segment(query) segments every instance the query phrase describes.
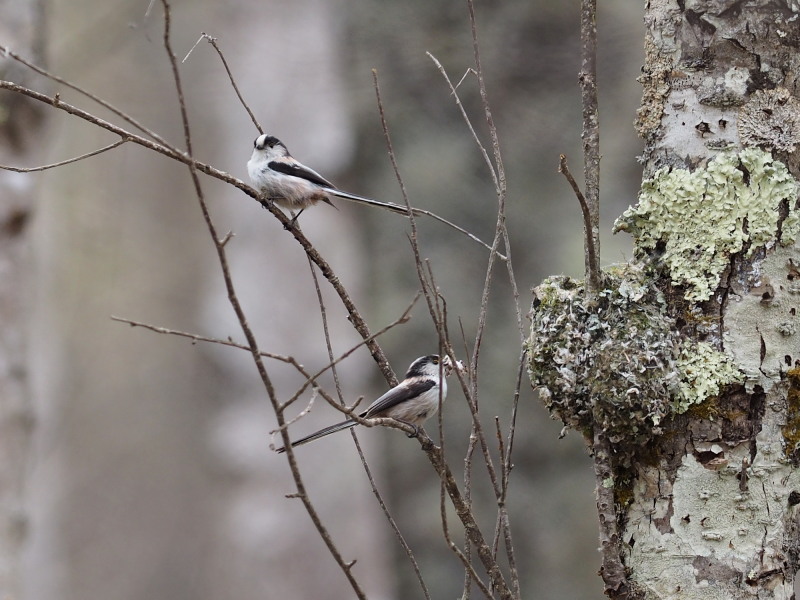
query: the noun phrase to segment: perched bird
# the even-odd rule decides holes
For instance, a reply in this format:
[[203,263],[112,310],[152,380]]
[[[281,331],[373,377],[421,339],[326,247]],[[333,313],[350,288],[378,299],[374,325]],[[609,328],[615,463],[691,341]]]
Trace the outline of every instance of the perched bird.
[[[331,183],[314,170],[304,165],[292,157],[285,145],[275,137],[263,133],[255,139],[253,152],[247,164],[248,173],[254,185],[264,196],[283,208],[300,211],[321,201],[333,206],[330,197],[336,196],[367,205],[380,207],[397,213],[407,215],[407,208],[394,204],[381,202],[339,190]],[[294,218],[299,217],[299,212]]]
[[[454,369],[463,370],[463,364],[459,361],[454,365],[446,355],[442,361],[438,355],[428,355],[416,359],[410,366],[403,381],[375,400],[359,417],[365,419],[381,417],[390,417],[410,425],[416,429],[437,411],[440,397],[444,400],[447,390],[447,383],[444,377],[440,378],[440,371],[446,376]],[[358,425],[357,421],[350,419],[332,425],[293,442],[292,447],[308,443],[328,435]],[[286,452],[285,446],[275,450],[280,453]]]

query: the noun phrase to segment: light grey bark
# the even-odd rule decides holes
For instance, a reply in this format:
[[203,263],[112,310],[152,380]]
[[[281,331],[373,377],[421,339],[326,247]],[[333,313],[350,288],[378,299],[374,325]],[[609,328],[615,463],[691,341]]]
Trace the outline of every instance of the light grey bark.
[[[29,516],[24,494],[30,469],[30,451],[35,421],[29,386],[26,338],[30,314],[29,307],[30,294],[29,227],[34,201],[34,182],[17,173],[0,171],[0,597],[17,598],[20,592],[21,555],[27,536]],[[0,93],[0,164],[23,163],[37,158],[39,146],[36,142],[43,129],[42,112],[24,98]],[[41,3],[33,1],[0,0],[0,38],[7,44],[32,56],[41,57],[44,25]],[[0,78],[15,78],[23,83],[28,80],[9,59],[0,56]]]
[[800,14],[795,3],[650,0],[645,9],[646,33],[643,100],[636,124],[646,143],[643,159],[645,176],[638,203],[618,220],[616,230],[629,232],[635,240],[635,262],[606,272],[605,287],[590,301],[581,283],[553,277],[537,288],[531,344],[531,373],[551,411],[586,435],[601,428],[611,441],[613,472],[601,483],[615,493],[616,528],[609,528],[608,505],[600,513],[605,535],[618,536],[621,545],[603,544],[604,565],[621,559],[628,581],[603,571],[607,593],[614,598],[792,599],[798,560],[797,506],[800,502],[800,338],[797,331],[800,220],[797,149],[800,119],[796,74],[800,71]]
[[[744,386],[732,386],[675,421],[675,426],[653,444],[659,460],[638,459],[631,501],[621,516],[632,580],[653,598],[791,598],[797,567],[797,502],[792,499],[799,487],[797,433],[791,423],[797,419],[797,362],[800,358],[800,338],[797,334],[796,268],[800,255],[794,243],[798,176],[796,145],[800,138],[797,75],[800,64],[797,6],[782,2],[657,1],[650,2],[645,17],[647,28],[644,100],[637,124],[647,143],[645,171],[651,176],[664,166],[687,171],[687,189],[717,210],[739,218],[735,225],[722,228],[712,214],[686,211],[684,225],[691,230],[693,220],[705,220],[706,237],[695,239],[697,246],[714,247],[727,265],[720,271],[707,264],[704,269],[714,293],[704,302],[682,305],[696,284],[691,277],[676,277],[676,263],[670,270],[673,283],[683,284],[684,298],[673,297],[673,306],[693,311],[707,322],[701,326],[689,317],[686,334],[713,342],[742,371]],[[716,165],[735,152],[740,154],[730,174],[718,179]],[[739,252],[718,245],[733,231],[746,239]],[[755,233],[760,219],[752,213],[760,203],[768,214],[764,238]],[[693,177],[715,171],[703,190],[692,187]],[[741,202],[723,205],[727,193],[714,192],[717,185]],[[761,159],[768,161],[769,173],[760,176]],[[768,153],[752,163],[756,147]],[[671,209],[682,210],[688,203],[676,202]]]
[[[17,173],[0,171],[0,597],[17,598],[20,592],[22,552],[27,538],[29,516],[25,496],[30,466],[30,451],[35,422],[28,375],[26,336],[28,332],[30,291],[29,228],[34,198],[34,182]],[[9,94],[0,94],[0,164],[23,164],[39,156],[37,140],[43,129],[42,111],[23,98]],[[7,44],[39,59],[43,53],[43,15],[41,2],[0,0],[0,38]],[[29,80],[9,59],[0,56],[0,78],[15,78],[23,83]]]

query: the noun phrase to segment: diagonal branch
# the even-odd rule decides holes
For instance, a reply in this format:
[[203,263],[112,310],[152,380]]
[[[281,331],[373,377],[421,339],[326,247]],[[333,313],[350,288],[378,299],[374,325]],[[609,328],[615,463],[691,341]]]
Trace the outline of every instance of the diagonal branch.
[[[275,410],[284,444],[290,444],[288,433],[284,427],[283,418],[272,382],[260,353],[255,336],[249,325],[246,317],[235,291],[227,260],[224,240],[220,239],[210,215],[194,162],[191,161],[188,167],[197,198],[208,230],[214,242],[221,268],[229,300],[251,349],[252,356],[270,402]],[[366,600],[366,596],[352,573],[353,562],[346,563],[313,505],[307,493],[293,454],[290,447],[287,455],[297,491],[299,497],[324,543],[344,574],[357,597],[362,600]],[[171,47],[170,36],[171,12],[168,0],[162,0],[164,11],[164,29],[163,42],[172,68],[173,78],[179,103],[188,157],[192,157],[191,131],[176,57]]]
[[26,173],[37,172],[59,167],[86,159],[100,154],[118,147],[126,142],[126,139],[121,139],[113,143],[98,149],[79,156],[54,163],[35,167],[23,168],[4,165],[0,165],[0,169],[20,173]]
[[217,42],[217,38],[209,35],[203,32],[200,39],[206,39],[217,53],[227,74],[232,87],[244,109],[245,109],[259,133],[263,133],[263,129],[252,111],[242,95],[238,87],[225,57]]
[[596,224],[595,213],[580,188],[569,169],[566,156],[561,153],[558,171],[564,175],[576,196],[580,205],[584,222],[584,236],[585,251],[587,290],[590,291],[599,289],[600,283],[598,243],[593,232],[597,229]]
[[[232,175],[197,160],[192,156],[173,148],[132,133],[116,125],[61,100],[59,95],[50,96],[9,81],[0,80],[0,88],[24,95],[38,101],[56,108],[118,135],[126,141],[132,142],[189,166],[189,167],[235,187],[262,204],[293,236],[335,290],[349,315],[349,319],[363,340],[371,337],[368,325],[358,311],[348,292],[328,263],[298,228],[290,225],[290,218],[272,203],[261,198],[257,191]],[[386,380],[394,385],[396,380],[388,360],[379,345],[371,340],[367,346]]]
[[[599,260],[599,195],[600,161],[599,118],[597,88],[596,84],[597,76],[596,62],[597,50],[596,0],[581,0],[581,20],[582,64],[580,78],[581,93],[583,108],[583,128],[582,135],[584,159],[584,177],[586,200],[589,212],[589,226],[585,233],[587,241],[587,249],[585,259],[587,290],[592,293],[600,289],[601,283]],[[593,251],[589,252],[589,245],[593,246]]]
[[[480,559],[492,583],[493,588],[498,590],[503,600],[510,600],[512,596],[499,565],[492,555],[491,548],[487,545],[467,499],[462,494],[445,459],[443,449],[435,444],[428,436],[421,433],[417,436],[423,450],[440,478],[460,520],[464,527],[467,538],[476,548]],[[430,280],[429,273],[426,274],[418,245],[416,225],[413,215],[409,215],[412,229],[409,239],[411,243],[418,275],[432,320],[440,336],[440,343],[449,346],[442,318],[441,309],[436,299],[438,295],[435,288],[435,283]],[[396,160],[382,101],[377,75],[377,71],[373,70],[373,81],[379,113],[388,151],[403,198],[409,207],[407,192]],[[493,248],[498,244],[496,236]],[[491,257],[496,254],[493,250]]]
[[6,46],[0,45],[0,54],[7,56],[46,78],[75,91],[105,108],[151,138],[164,146],[172,148],[162,137],[123,111],[119,109],[107,101],[77,85],[56,75],[37,65],[23,58]]
[[[350,433],[373,493],[394,534],[410,562],[424,596],[426,600],[431,600],[430,593],[422,575],[421,570],[412,550],[402,533],[395,519],[391,513],[378,487],[355,430],[350,428]],[[313,280],[322,319],[325,340],[330,363],[334,363],[333,349],[328,324],[327,311],[313,263],[309,259],[309,265]],[[331,368],[340,404],[344,406],[344,402],[337,368]],[[419,296],[418,293],[406,312],[410,311]]]

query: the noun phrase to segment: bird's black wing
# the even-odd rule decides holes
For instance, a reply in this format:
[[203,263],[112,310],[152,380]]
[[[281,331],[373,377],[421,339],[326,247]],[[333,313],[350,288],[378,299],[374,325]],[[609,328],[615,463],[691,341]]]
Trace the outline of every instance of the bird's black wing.
[[402,383],[393,388],[377,399],[360,416],[364,418],[379,416],[378,414],[402,402],[415,398],[434,387],[437,383],[432,379],[423,379],[410,384]]
[[270,161],[267,166],[274,171],[306,180],[324,187],[335,189],[335,186],[316,172],[299,163],[289,163],[281,161]]

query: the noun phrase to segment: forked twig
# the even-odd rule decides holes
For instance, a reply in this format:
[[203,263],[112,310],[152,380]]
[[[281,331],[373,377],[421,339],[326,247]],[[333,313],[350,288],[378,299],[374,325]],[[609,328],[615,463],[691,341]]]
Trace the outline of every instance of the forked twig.
[[[231,70],[225,57],[217,42],[217,38],[202,32],[200,37],[192,50],[204,39],[210,43],[218,55],[228,76],[230,82],[241,104],[248,114],[251,120],[260,134],[263,133],[263,129],[241,93],[232,74]],[[189,54],[183,60],[185,61],[188,58]]]
[[[418,292],[399,317],[376,332],[367,339],[362,340],[344,352],[335,359],[319,369],[314,373],[309,373],[294,357],[263,351],[259,351],[260,356],[289,364],[294,367],[306,380],[288,400],[280,404],[279,410],[283,411],[301,396],[310,386],[315,387],[316,382],[324,373],[333,368],[350,356],[357,350],[399,325],[406,323],[410,318],[410,313],[419,298]],[[252,348],[248,345],[235,342],[230,339],[220,339],[158,326],[121,317],[111,316],[112,320],[130,325],[134,327],[140,327],[161,334],[172,335],[190,339],[192,343],[201,342],[223,345],[246,351],[252,353]],[[320,388],[321,395],[330,405],[351,417],[350,411],[342,410],[336,402]]]
[[[431,600],[431,596],[423,577],[417,560],[390,511],[380,491],[364,454],[355,429],[351,428],[350,433],[373,493],[393,532],[408,558],[426,600]],[[322,319],[326,345],[330,362],[334,364],[333,350],[328,325],[327,312],[317,276],[314,270],[314,264],[308,260],[313,280]],[[338,376],[338,371],[332,366],[332,371],[339,401],[344,406],[344,401]],[[407,310],[406,314],[410,311],[419,296],[418,293]]]
[[[380,119],[389,151],[390,161],[392,165],[395,176],[400,186],[402,197],[406,208],[408,212],[412,231],[411,235],[412,239],[416,239],[416,224],[412,216],[423,214],[441,222],[453,228],[469,237],[494,253],[496,248],[487,244],[466,230],[429,211],[411,207],[407,191],[400,175],[399,170],[388,133],[388,126],[382,101],[380,95],[380,91],[377,70],[373,68],[373,84],[376,94]],[[503,260],[507,260],[506,255],[498,254],[498,257]]]
[[[260,354],[255,336],[251,330],[234,288],[225,251],[209,213],[195,165],[193,161],[189,165],[190,174],[201,210],[208,230],[213,240],[223,273],[229,301],[236,314],[244,334],[251,349],[253,359],[268,396],[282,428],[280,432],[285,445],[290,443],[284,424],[272,383]],[[352,572],[352,562],[345,562],[309,498],[289,445],[287,454],[298,495],[320,536],[347,579],[356,596],[360,599],[366,600],[366,596]],[[179,103],[188,157],[193,156],[191,132],[177,60],[171,46],[170,35],[171,16],[169,0],[162,0],[164,11],[164,30],[163,41],[172,69],[174,83]]]
[[584,236],[586,269],[587,291],[592,293],[598,289],[600,284],[598,246],[593,232],[596,228],[595,213],[590,203],[584,195],[569,169],[566,156],[560,153],[558,172],[564,175],[576,196],[581,208],[584,224]]
[[[480,560],[490,579],[493,586],[504,600],[510,600],[512,596],[499,565],[492,555],[491,549],[487,544],[469,504],[462,494],[445,459],[443,451],[426,435],[420,433],[417,440],[442,481],[459,518],[464,526],[470,542],[475,548]],[[431,316],[442,341],[446,342],[440,313],[435,297],[439,296],[429,281],[424,268],[417,241],[417,230],[413,215],[410,215],[411,231],[409,238],[413,252],[418,275]],[[397,164],[386,119],[377,76],[377,71],[373,70],[373,79],[379,113],[389,156],[406,205],[410,207],[404,183]],[[490,259],[496,255],[494,244]],[[458,550],[459,557],[464,556]]]
[[[68,103],[62,101],[58,95],[50,96],[9,81],[0,80],[0,88],[21,94],[77,117],[164,156],[182,163],[207,175],[232,185],[257,201],[277,219],[291,234],[315,263],[339,296],[353,326],[363,339],[370,339],[371,335],[368,325],[360,314],[346,289],[331,267],[298,227],[291,226],[290,219],[273,203],[261,198],[259,192],[237,178],[172,147],[137,135]],[[397,383],[388,361],[380,346],[371,341],[366,345],[385,378],[392,385]]]
[[599,290],[601,285],[601,276],[599,262],[600,243],[599,238],[599,201],[600,158],[599,117],[597,87],[597,70],[596,66],[597,52],[596,0],[581,0],[581,43],[582,41],[580,84],[583,109],[583,125],[582,134],[584,161],[584,179],[586,202],[589,214],[588,225],[585,232],[586,244],[585,260],[587,292],[593,294]]
[[23,58],[6,46],[0,45],[0,54],[9,57],[37,73],[57,83],[75,91],[96,103],[105,108],[160,144],[172,150],[176,150],[156,133],[107,101],[77,85],[56,75],[37,65]]
[[86,159],[100,154],[113,149],[129,141],[123,138],[102,148],[92,151],[82,155],[54,163],[35,167],[23,168],[4,165],[0,165],[0,169],[20,173],[26,173],[37,172],[59,167]]

